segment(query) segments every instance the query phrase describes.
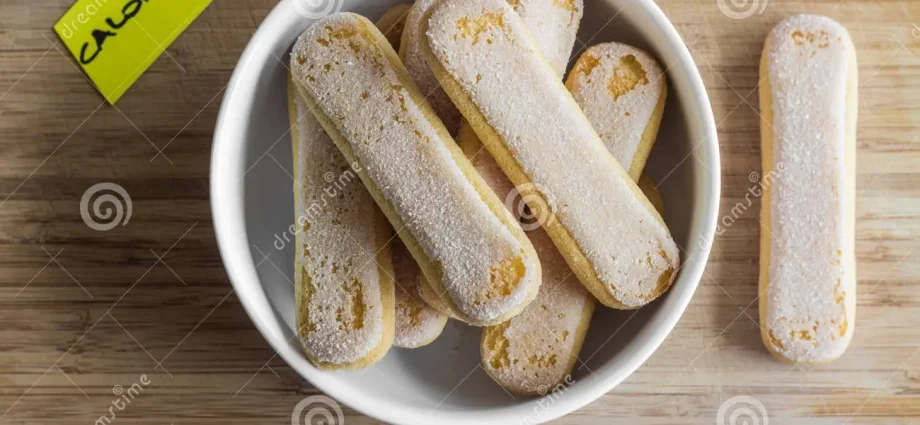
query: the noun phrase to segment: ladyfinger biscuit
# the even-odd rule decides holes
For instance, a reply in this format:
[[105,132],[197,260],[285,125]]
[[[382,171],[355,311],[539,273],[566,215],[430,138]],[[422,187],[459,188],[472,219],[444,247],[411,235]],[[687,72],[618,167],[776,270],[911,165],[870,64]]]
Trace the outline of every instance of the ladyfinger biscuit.
[[[573,368],[589,325],[596,301],[579,283],[544,231],[537,229],[528,233],[543,265],[543,283],[536,299],[519,315],[500,325],[488,327],[484,331],[481,346],[484,370],[504,388],[521,393],[542,395],[564,381]],[[599,65],[603,59],[596,59],[606,48],[594,47],[582,56],[568,80],[570,90],[595,128],[610,129],[600,136],[610,152],[615,153],[614,146],[626,144],[637,146],[641,142],[650,148],[655,139],[663,110],[663,95],[661,89],[632,93],[636,85],[649,85],[648,81],[627,87],[632,76],[645,72],[642,65],[627,72],[619,71],[616,66],[593,69],[587,67],[591,62]],[[472,161],[482,176],[498,194],[513,192],[513,187],[487,152],[480,152]],[[595,96],[585,91],[586,86],[600,80],[614,87],[625,87],[624,94],[633,94],[630,102],[653,108],[638,108],[643,112],[636,116],[622,113],[622,109],[634,109],[629,105],[624,105],[612,96]],[[642,174],[638,184],[660,214],[663,210],[662,201],[654,182]],[[648,155],[637,155],[633,149],[616,157],[620,162],[638,170],[633,177],[639,177]],[[614,128],[609,123],[624,118],[628,120],[646,119],[650,121],[644,127],[637,122],[629,122],[637,131],[627,133]],[[479,140],[471,142],[461,133],[458,140],[464,152],[479,152]],[[653,76],[659,81],[663,75],[652,59],[645,54],[646,67],[659,71]],[[596,91],[607,92],[608,86],[593,84]],[[641,51],[623,46],[626,52],[644,55]],[[595,80],[585,81],[585,75]]]
[[417,348],[433,342],[442,332],[448,317],[429,306],[419,296],[419,278],[421,274],[418,265],[401,241],[397,238],[391,242],[391,247],[396,285],[396,319],[395,335],[393,345],[403,348]]
[[[535,300],[519,315],[502,324],[484,328],[480,349],[483,369],[500,385],[508,390],[531,395],[542,395],[566,380],[576,362],[595,307],[595,300],[580,283],[538,222],[528,222],[529,236],[541,260],[543,283]],[[582,6],[581,1],[566,3],[548,0],[524,1],[511,3],[560,77],[564,71],[580,21]],[[465,123],[458,137],[458,144],[490,186],[505,200],[505,205],[518,217],[525,220],[531,219],[518,192],[489,153],[483,150],[480,141],[469,125]],[[576,8],[569,12],[567,5]]]
[[294,89],[293,83],[289,83],[289,108],[293,146],[295,189],[295,211],[298,229],[295,238],[295,298],[298,335],[307,356],[318,367],[325,369],[350,369],[367,367],[382,358],[392,345],[394,334],[394,287],[390,254],[386,246],[392,232],[388,223],[345,159]]
[[[523,20],[530,33],[535,35],[540,48],[545,53],[560,76],[564,73],[568,59],[573,48],[583,12],[583,0],[509,0],[515,11]],[[478,153],[482,146],[472,128],[464,120],[457,136],[457,143],[475,165],[474,154]],[[422,284],[421,297],[434,308],[455,319],[457,315],[449,310],[449,306],[439,301],[434,291]],[[497,188],[488,176],[484,176],[493,190]],[[417,43],[424,41],[417,38],[415,50],[419,50]],[[429,2],[423,7],[427,9],[434,2]],[[509,192],[498,192],[500,198]],[[426,67],[426,73],[431,74],[431,70]]]
[[387,40],[394,49],[398,49],[400,44],[405,25],[406,19],[411,5],[407,4],[401,4],[390,8],[383,14],[376,24],[381,33],[384,34]]
[[488,325],[502,322],[519,313],[536,295],[541,280],[539,262],[532,246],[518,224],[464,156],[411,79],[394,52],[377,29],[364,18],[350,13],[338,13],[319,20],[298,39],[292,54],[292,70],[298,87],[311,110],[349,161],[360,165],[359,175],[417,262],[432,288],[466,322],[477,325]]
[[763,176],[760,293],[760,320],[764,344],[770,352],[781,360],[797,363],[824,363],[843,355],[853,335],[856,302],[855,229],[855,176],[857,101],[857,62],[855,49],[846,29],[828,17],[800,15],[782,21],[767,37],[761,63],[761,89]]
[[436,75],[489,151],[525,198],[537,200],[531,208],[582,283],[604,304],[616,308],[638,308],[650,302],[666,290],[674,279],[679,260],[678,249],[662,219],[636,185],[608,151],[564,86],[534,44],[521,20],[506,2],[496,0],[442,0],[430,9],[423,52]]
[[595,45],[584,52],[574,66],[566,82],[568,89],[607,148],[627,171],[632,179],[638,181],[657,136],[663,115],[667,92],[667,85],[663,70],[656,60],[644,51],[621,43],[612,42]]
[[[482,367],[495,381],[508,390],[531,395],[543,395],[566,380],[575,365],[595,307],[595,299],[579,282],[544,230],[536,228],[528,234],[540,258],[542,268],[543,282],[536,298],[521,314],[502,324],[485,328],[481,344]],[[488,152],[482,152],[479,139],[466,137],[461,131],[457,141],[466,154],[475,156],[471,161],[483,177],[498,194],[515,193],[514,187]],[[643,174],[638,184],[659,213],[663,213],[663,203],[654,182]],[[516,211],[513,201],[506,200],[506,206]],[[583,106],[586,110],[593,106],[590,101]]]
[[[577,280],[542,228],[536,229],[528,234],[538,253],[543,269],[543,283],[536,298],[521,314],[502,324],[488,327],[484,331],[481,345],[482,367],[494,380],[505,388],[519,393],[542,395],[566,380],[576,362],[595,307],[595,300]],[[498,194],[515,192],[513,186],[502,173],[498,165],[487,152],[480,152],[480,141],[458,135],[458,142],[465,153],[476,156],[471,160],[479,172]],[[660,214],[663,210],[663,203],[654,183],[643,174],[638,184]],[[609,107],[609,101],[587,96],[581,105],[584,110],[599,111]],[[597,113],[589,116],[599,121],[609,120],[612,114]],[[627,156],[621,160],[624,165],[634,160],[639,161],[635,156]],[[609,140],[601,137],[609,147]],[[637,134],[634,141],[644,136]]]
[[441,87],[440,83],[430,69],[421,53],[421,31],[422,19],[427,11],[437,0],[416,0],[406,17],[406,21],[400,46],[398,50],[399,56],[410,76],[420,90],[422,95],[431,105],[437,115],[452,135],[459,129],[462,117],[459,111]]
[[[396,314],[395,318],[396,324],[393,345],[402,348],[418,348],[431,343],[441,334],[448,318],[431,307],[423,301],[419,293],[419,279],[421,275],[418,265],[400,240],[396,238],[391,243],[391,252],[394,269]],[[385,35],[392,48],[398,49],[410,5],[398,5],[388,10],[375,25]]]
[[[498,383],[508,390],[531,395],[542,395],[566,380],[575,364],[589,326],[596,301],[577,280],[544,231],[537,228],[528,234],[541,260],[544,281],[536,298],[521,314],[502,324],[485,328],[481,344],[482,368]],[[474,134],[465,133],[466,125],[458,136],[458,142],[483,177],[499,195],[515,193],[514,187],[488,152],[481,152],[481,144]],[[598,113],[587,115],[605,125],[613,116],[608,100],[585,96],[582,108]],[[653,182],[644,174],[639,181],[639,186],[661,214],[661,199]],[[540,38],[525,18],[525,23],[542,51],[546,53],[553,40],[544,33]],[[513,199],[505,203],[514,211],[518,209],[513,202],[521,199]],[[633,157],[624,157],[620,163],[630,164]],[[618,77],[612,73],[606,80],[613,82]],[[604,144],[610,146],[609,141],[603,138]],[[568,58],[568,52],[558,57]],[[651,93],[655,98],[660,93]],[[633,143],[638,143],[639,135]],[[651,137],[654,142],[654,132]]]

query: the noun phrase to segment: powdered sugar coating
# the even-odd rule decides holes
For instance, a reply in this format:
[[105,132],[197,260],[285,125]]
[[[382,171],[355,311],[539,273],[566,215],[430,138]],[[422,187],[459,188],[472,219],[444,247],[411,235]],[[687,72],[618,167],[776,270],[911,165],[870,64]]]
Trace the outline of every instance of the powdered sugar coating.
[[[327,130],[341,136],[336,141],[347,156],[352,155],[362,166],[362,178],[404,239],[410,235],[421,251],[412,253],[416,259],[427,259],[440,273],[432,276],[423,268],[429,279],[438,279],[446,295],[461,312],[474,320],[487,322],[521,306],[539,283],[539,262],[526,252],[523,242],[516,238],[510,226],[499,219],[471,182],[459,161],[472,170],[465,158],[454,156],[448,148],[453,144],[440,122],[429,117],[426,103],[418,103],[421,96],[395,60],[395,55],[380,34],[365,18],[349,13],[338,13],[324,18],[306,31],[295,44],[292,57],[292,70],[295,80],[327,121],[322,121]],[[491,282],[506,263],[516,265],[519,273],[508,285],[497,288]]]
[[[396,238],[390,242],[390,250],[394,268],[395,294],[395,332],[393,345],[403,348],[416,348],[426,345],[436,339],[442,331],[447,318],[429,306],[420,298],[418,290],[421,273],[418,265],[400,240]],[[408,11],[412,6],[403,4],[390,8],[376,24],[377,28],[384,34],[393,48],[398,50]]]
[[665,82],[663,70],[656,60],[644,51],[621,43],[611,42],[593,46],[583,53],[573,69],[567,81],[567,87],[608,149],[622,166],[630,171],[630,175],[635,179],[644,167],[646,158],[641,158],[641,164],[633,164],[643,142],[643,135],[662,99]]
[[507,0],[522,19],[534,41],[557,74],[561,76],[564,74],[576,40],[577,31],[581,21],[584,10],[583,0]]
[[457,108],[441,87],[439,82],[430,69],[420,51],[422,17],[437,0],[417,0],[411,8],[406,18],[403,34],[403,39],[399,51],[399,55],[412,79],[448,130],[453,134],[459,128],[462,117]]
[[391,242],[391,249],[396,287],[396,301],[394,345],[403,348],[415,348],[426,345],[436,339],[441,333],[448,318],[426,304],[418,295],[420,271],[417,264],[401,241],[397,238]]
[[384,310],[382,280],[389,278],[383,275],[374,256],[378,250],[377,227],[382,216],[376,210],[376,205],[354,172],[300,97],[291,92],[292,117],[297,120],[292,132],[295,152],[295,208],[297,228],[295,250],[295,288],[298,334],[308,357],[315,362],[341,366],[363,360],[377,347],[384,334]]
[[783,21],[771,33],[766,44],[763,71],[768,73],[769,94],[772,99],[772,140],[764,140],[766,153],[772,152],[772,163],[765,162],[764,175],[775,174],[770,188],[768,228],[764,237],[769,237],[766,268],[768,281],[762,304],[761,320],[768,348],[789,360],[810,363],[830,360],[842,354],[852,337],[855,302],[854,215],[853,144],[850,125],[855,125],[855,113],[851,114],[849,102],[855,102],[855,51],[846,29],[828,18],[810,15],[801,15]]
[[[515,181],[519,186],[532,183],[543,195],[554,217],[577,243],[577,248],[588,259],[592,271],[603,284],[604,296],[627,308],[643,306],[665,290],[673,280],[678,263],[679,252],[662,220],[604,146],[565,88],[528,38],[522,22],[507,4],[498,0],[483,0],[474,2],[438,2],[431,14],[427,36],[433,56],[473,102],[529,181]],[[491,153],[497,155],[496,148],[483,139]],[[515,170],[504,169],[510,176]]]

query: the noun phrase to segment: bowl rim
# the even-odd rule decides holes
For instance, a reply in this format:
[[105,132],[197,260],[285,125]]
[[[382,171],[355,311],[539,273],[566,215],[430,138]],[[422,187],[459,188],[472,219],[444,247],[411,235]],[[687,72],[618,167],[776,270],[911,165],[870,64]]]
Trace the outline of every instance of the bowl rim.
[[709,98],[698,68],[681,36],[653,0],[630,0],[662,33],[678,54],[672,68],[686,78],[692,103],[683,106],[697,110],[704,139],[694,149],[704,145],[703,153],[711,166],[700,192],[710,196],[703,201],[703,219],[697,222],[700,227],[700,250],[693,260],[685,259],[679,278],[681,286],[675,285],[669,296],[675,304],[667,313],[653,316],[651,325],[639,334],[647,333],[644,343],[625,355],[626,359],[614,372],[603,375],[592,385],[575,385],[568,389],[566,395],[535,409],[537,399],[513,406],[473,410],[447,415],[435,410],[404,406],[395,407],[365,394],[352,392],[333,375],[316,369],[282,333],[282,325],[262,289],[250,249],[243,209],[243,184],[238,172],[246,168],[244,151],[248,122],[256,92],[254,81],[260,79],[262,66],[268,61],[277,59],[264,45],[274,43],[292,20],[298,19],[291,0],[282,0],[263,21],[248,43],[233,72],[219,111],[213,138],[210,179],[211,208],[217,245],[229,279],[244,309],[258,330],[280,357],[317,389],[367,416],[394,423],[447,425],[474,421],[484,424],[504,424],[526,418],[534,423],[552,420],[577,410],[601,397],[633,373],[652,355],[671,332],[686,309],[700,281],[711,250],[719,209],[721,182],[720,154],[716,126]]

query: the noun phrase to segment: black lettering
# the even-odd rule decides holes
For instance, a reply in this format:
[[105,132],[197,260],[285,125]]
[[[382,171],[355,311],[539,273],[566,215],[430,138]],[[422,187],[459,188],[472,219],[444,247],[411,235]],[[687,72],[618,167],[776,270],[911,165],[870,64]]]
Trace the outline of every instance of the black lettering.
[[[96,46],[95,52],[88,58],[86,57],[87,51],[90,47],[90,43],[84,43],[81,49],[80,58],[80,62],[84,65],[90,64],[100,53],[103,49],[103,45],[107,37],[117,36],[117,32],[95,29],[92,33]],[[143,4],[150,0],[130,0],[122,7],[123,19],[117,23],[111,18],[106,18],[105,22],[114,30],[122,28],[128,21],[137,16],[140,11]]]
[[121,28],[127,23],[130,18],[129,19],[126,15],[120,23],[116,24],[111,17],[106,19],[106,23],[112,28],[116,30],[120,29]]
[[123,20],[119,23],[116,24],[112,18],[107,18],[106,23],[111,27],[116,30],[122,28],[128,21],[134,17],[140,12],[143,1],[141,0],[131,0],[123,6],[122,10],[123,14]]
[[[130,19],[136,16],[140,12],[143,1],[141,0],[132,0],[123,6],[122,11],[126,18]],[[129,12],[129,10],[133,5],[133,10]]]
[[99,30],[93,30],[92,35],[95,41],[96,49],[94,53],[87,59],[86,54],[90,43],[84,43],[81,49],[80,62],[84,65],[90,64],[99,54],[103,49],[103,45],[107,37],[118,35],[115,32]]

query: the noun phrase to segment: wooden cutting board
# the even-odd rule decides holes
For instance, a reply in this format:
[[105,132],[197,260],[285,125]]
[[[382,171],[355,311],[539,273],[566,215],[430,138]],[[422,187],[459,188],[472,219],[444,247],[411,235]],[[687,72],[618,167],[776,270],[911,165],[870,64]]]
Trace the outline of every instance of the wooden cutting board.
[[[216,249],[208,203],[208,170],[212,131],[225,85],[244,45],[276,0],[221,0],[214,3],[120,101],[117,109],[105,105],[74,66],[50,28],[71,4],[69,0],[6,0],[0,10],[0,423],[87,424],[106,414],[117,394],[146,377],[150,384],[115,418],[117,423],[287,424],[295,403],[316,392],[280,360],[253,327],[230,288]],[[764,35],[780,19],[799,12],[823,13],[844,23],[852,33],[860,59],[860,101],[857,252],[859,264],[858,326],[853,344],[843,359],[824,367],[795,367],[774,361],[762,348],[757,327],[758,200],[716,241],[710,264],[690,308],[666,342],[640,370],[603,398],[557,422],[561,424],[730,424],[716,421],[720,407],[764,409],[772,424],[903,424],[920,422],[920,186],[920,1],[864,0],[785,1],[747,0],[763,13],[735,20],[718,6],[731,0],[661,0],[659,4],[686,40],[707,84],[718,124],[723,162],[723,214],[745,199],[752,173],[759,172],[758,60]],[[134,208],[128,224],[104,233],[86,227],[79,212],[82,193],[98,182],[118,182],[130,195]],[[346,424],[376,423],[346,408]]]

